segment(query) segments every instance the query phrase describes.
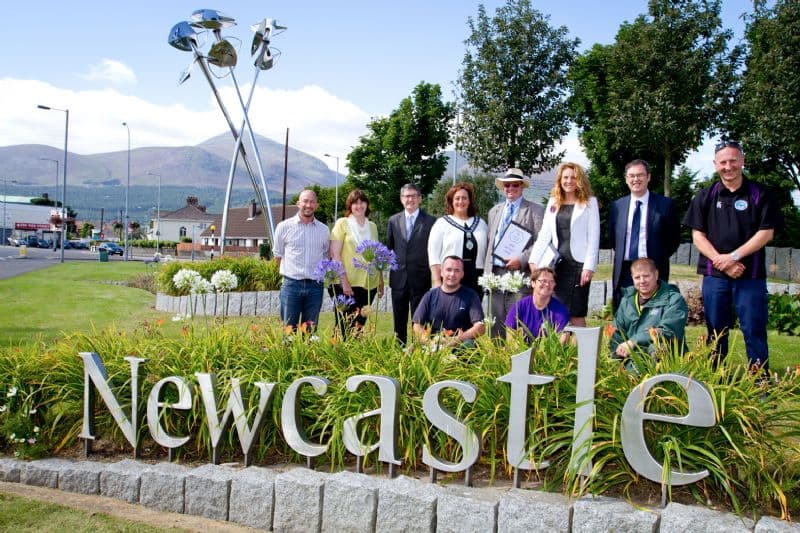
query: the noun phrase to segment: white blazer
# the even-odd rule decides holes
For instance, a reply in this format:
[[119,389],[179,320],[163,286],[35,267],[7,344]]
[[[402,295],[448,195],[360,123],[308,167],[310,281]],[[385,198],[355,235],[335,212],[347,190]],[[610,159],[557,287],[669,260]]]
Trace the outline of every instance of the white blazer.
[[[447,222],[443,216],[436,220],[431,230],[428,241],[428,250],[429,266],[441,265],[444,258],[452,255],[462,257],[464,238],[464,232]],[[477,242],[476,269],[483,269],[486,260],[488,227],[485,221],[480,218],[473,236]],[[471,225],[473,221],[473,216],[467,220],[467,225]]]
[[[570,253],[576,261],[583,263],[583,269],[595,271],[597,265],[599,252],[600,224],[599,208],[596,197],[592,196],[587,204],[575,203],[573,210],[570,226]],[[559,245],[556,227],[557,208],[554,199],[550,198],[546,207],[541,229],[530,255],[530,262],[538,265],[547,250],[550,243],[557,249]]]

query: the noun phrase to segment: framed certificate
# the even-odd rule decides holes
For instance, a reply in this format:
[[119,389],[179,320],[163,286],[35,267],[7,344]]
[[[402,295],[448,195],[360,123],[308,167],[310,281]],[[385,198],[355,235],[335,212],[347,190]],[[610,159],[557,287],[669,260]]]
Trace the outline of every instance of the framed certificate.
[[530,242],[533,237],[531,232],[516,222],[512,221],[506,228],[493,252],[493,256],[503,260],[519,257]]

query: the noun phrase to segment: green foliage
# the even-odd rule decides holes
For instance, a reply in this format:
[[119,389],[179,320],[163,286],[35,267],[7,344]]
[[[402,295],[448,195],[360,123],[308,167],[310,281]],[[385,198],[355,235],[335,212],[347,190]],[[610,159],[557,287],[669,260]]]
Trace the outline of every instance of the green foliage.
[[282,280],[277,262],[273,261],[265,261],[251,257],[223,257],[212,261],[190,262],[173,261],[163,264],[160,268],[158,275],[158,286],[161,291],[171,295],[184,295],[189,293],[180,291],[174,286],[173,277],[178,271],[184,268],[198,272],[205,280],[210,280],[212,275],[219,270],[227,269],[238,277],[238,286],[234,292],[264,291],[279,290]]
[[800,335],[800,295],[784,293],[782,294],[770,294],[768,300],[768,328],[777,330],[782,333],[795,336]]
[[[478,215],[486,220],[489,211],[499,200],[498,191],[495,185],[495,176],[490,174],[481,173],[473,174],[466,174],[462,173],[458,178],[458,182],[464,182],[469,183],[473,186],[475,195],[475,202]],[[452,180],[444,178],[437,183],[432,193],[425,201],[425,210],[435,216],[439,217],[445,215],[445,196],[447,192],[452,186]]]
[[519,167],[529,174],[551,169],[563,157],[563,152],[555,152],[554,147],[569,130],[569,116],[567,102],[567,70],[573,59],[579,40],[569,40],[567,27],[553,28],[549,23],[549,17],[534,9],[529,0],[509,0],[496,10],[494,17],[489,18],[483,5],[479,5],[477,18],[468,20],[470,35],[465,42],[467,47],[458,84],[459,97],[463,118],[457,149],[466,153],[472,164],[486,171],[503,171],[509,167]]
[[727,95],[732,81],[731,58],[725,55],[726,44],[732,32],[721,30],[720,1],[651,0],[647,14],[621,26],[612,45],[596,45],[577,60],[570,74],[573,86],[572,106],[582,143],[597,174],[613,179],[622,176],[624,165],[635,157],[647,160],[653,165],[654,186],[663,180],[665,195],[671,196],[671,181],[673,168],[683,162],[689,151],[699,146],[705,133],[711,130],[717,122],[718,102]]
[[175,241],[163,240],[155,241],[157,240],[143,239],[129,239],[129,245],[134,247],[155,249],[158,242],[158,247],[162,249],[167,248],[175,248],[177,244]]
[[727,126],[732,136],[744,142],[748,166],[751,171],[756,171],[756,165],[767,171],[776,171],[796,189],[800,187],[800,123],[797,119],[800,114],[800,87],[797,82],[797,74],[800,70],[800,4],[795,0],[778,0],[774,2],[755,1],[755,11],[747,20],[746,39],[749,46],[742,75],[737,80],[737,92]]
[[[441,86],[422,82],[415,87],[411,96],[402,100],[398,108],[387,117],[376,118],[367,125],[369,133],[361,137],[359,143],[348,155],[349,179],[354,188],[359,188],[365,191],[370,200],[372,211],[381,213],[387,218],[392,214],[402,209],[399,196],[400,188],[407,183],[414,183],[419,186],[423,196],[429,194],[446,169],[447,157],[441,152],[450,142],[449,122],[454,118],[454,105],[442,101]],[[340,203],[340,214],[344,209]]]
[[[504,454],[508,431],[509,386],[496,380],[510,370],[509,356],[528,348],[518,333],[499,343],[481,337],[476,348],[455,356],[448,350],[432,352],[416,344],[406,352],[390,337],[363,336],[348,340],[318,338],[302,331],[287,335],[278,323],[258,319],[247,323],[235,323],[206,329],[197,324],[186,325],[180,338],[167,337],[157,323],[129,333],[116,330],[67,335],[51,346],[30,345],[0,350],[0,401],[6,402],[10,384],[25,392],[28,404],[36,410],[41,444],[52,453],[75,444],[82,424],[83,366],[76,352],[99,352],[109,373],[112,390],[123,403],[130,397],[128,355],[145,358],[140,396],[147,398],[156,380],[173,375],[184,376],[192,389],[193,405],[191,411],[163,410],[160,419],[174,434],[189,435],[192,440],[178,452],[186,461],[208,460],[209,436],[194,372],[213,372],[217,377],[217,402],[227,404],[232,377],[240,378],[250,425],[259,399],[252,384],[257,381],[276,383],[274,397],[254,451],[255,463],[301,462],[284,441],[280,429],[280,401],[290,383],[301,376],[323,375],[331,381],[327,394],[320,397],[305,389],[300,396],[301,413],[310,441],[331,443],[322,458],[333,469],[342,468],[347,456],[341,439],[343,420],[380,406],[376,388],[366,384],[353,393],[345,391],[346,378],[357,374],[386,375],[398,379],[402,391],[399,408],[398,443],[402,469],[422,468],[421,451],[423,443],[453,462],[461,452],[456,443],[431,427],[421,410],[422,395],[431,384],[448,379],[466,380],[481,391],[471,405],[448,393],[443,402],[482,437],[480,462],[495,478],[512,476]],[[586,480],[569,468],[574,421],[578,350],[572,346],[562,347],[554,334],[535,344],[530,371],[556,377],[551,385],[531,387],[526,420],[531,460],[550,459],[551,467],[528,473],[545,488],[575,495],[612,491],[628,495],[658,489],[658,485],[643,479],[629,467],[620,444],[620,416],[626,399],[645,378],[662,373],[680,373],[706,384],[712,396],[717,423],[711,428],[653,422],[644,425],[646,443],[657,460],[690,471],[709,469],[710,476],[691,487],[698,501],[725,502],[742,513],[756,509],[787,512],[800,504],[800,371],[791,368],[770,388],[764,388],[753,374],[727,360],[715,371],[705,343],[697,343],[683,356],[662,347],[658,359],[633,356],[640,375],[629,374],[620,363],[605,356],[598,358],[594,434],[589,454],[594,467]],[[688,411],[686,394],[669,383],[657,387],[644,402],[646,411],[677,415]],[[96,437],[99,445],[127,446],[108,409],[101,404],[96,413]],[[229,431],[220,446],[224,460],[237,460],[241,455],[235,431]],[[368,419],[358,425],[364,443],[377,442],[376,421]],[[158,449],[143,428],[141,449]],[[0,415],[0,424],[18,409],[17,404]],[[17,451],[17,447],[6,440],[1,442],[6,452]],[[174,389],[166,388],[164,402],[174,401]],[[145,420],[145,402],[139,402],[139,420]],[[365,458],[368,468],[377,459],[374,453]]]
[[92,236],[92,230],[96,227],[90,222],[84,222],[80,229],[79,234],[81,238],[87,238]]
[[[316,193],[318,201],[318,207],[315,213],[315,218],[326,224],[332,225],[335,221],[336,203],[336,187],[323,187],[317,184],[305,188],[312,190]],[[339,199],[338,204],[338,216],[342,217],[345,209],[345,200],[350,191],[356,188],[350,179],[339,183],[338,194]],[[296,205],[299,198],[299,192],[290,198],[289,204]]]

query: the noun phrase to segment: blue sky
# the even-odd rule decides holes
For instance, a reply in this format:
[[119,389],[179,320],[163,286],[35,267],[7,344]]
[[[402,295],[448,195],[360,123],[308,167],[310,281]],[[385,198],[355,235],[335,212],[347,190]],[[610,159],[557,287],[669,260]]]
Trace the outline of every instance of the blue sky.
[[[288,126],[291,145],[319,157],[328,152],[345,158],[371,117],[388,114],[421,81],[441,84],[446,98],[451,99],[467,36],[467,18],[477,14],[479,2],[459,0],[389,2],[384,0],[335,2],[290,0],[204,5],[182,0],[95,3],[78,0],[73,2],[30,0],[8,4],[1,27],[6,46],[0,83],[4,111],[0,117],[0,146],[33,143],[63,147],[63,114],[35,109],[37,104],[70,109],[70,150],[84,154],[123,150],[128,145],[123,121],[130,123],[132,147],[193,145],[228,129],[198,68],[184,85],[177,85],[178,74],[191,62],[191,54],[171,48],[165,40],[171,27],[199,8],[213,7],[237,19],[238,25],[223,32],[242,41],[236,75],[246,92],[254,75],[249,55],[250,25],[267,16],[289,28],[272,42],[283,53],[275,68],[260,74],[250,116],[256,132],[282,142]],[[567,25],[571,36],[581,39],[581,49],[612,41],[620,24],[646,11],[646,1],[534,0],[533,5],[551,18],[553,26]],[[741,14],[751,8],[748,0],[724,1],[723,22],[741,38]],[[239,118],[238,104],[229,78],[216,81],[231,114]],[[691,168],[707,170],[712,157],[707,146],[688,160]],[[573,134],[564,143],[568,158],[586,161]],[[483,1],[489,14],[505,2]]]

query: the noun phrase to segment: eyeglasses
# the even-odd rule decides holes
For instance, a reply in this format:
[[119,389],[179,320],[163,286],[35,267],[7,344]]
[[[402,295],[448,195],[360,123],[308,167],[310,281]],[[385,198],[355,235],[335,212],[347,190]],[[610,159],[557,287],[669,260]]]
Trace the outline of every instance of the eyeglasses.
[[405,194],[401,195],[402,200],[403,199],[411,199],[416,198],[420,196],[419,194]]
[[503,185],[506,188],[516,188],[521,187],[521,183],[519,182],[504,182]]
[[555,280],[549,279],[540,279],[542,278],[538,279],[535,282],[541,285],[553,285],[555,284]]
[[636,174],[627,174],[626,177],[632,179],[643,179],[645,178],[649,175],[645,173],[640,173]]
[[723,149],[728,148],[732,148],[736,149],[741,152],[743,151],[740,143],[736,141],[726,141],[724,140],[720,142],[715,146],[715,153],[716,153]]

